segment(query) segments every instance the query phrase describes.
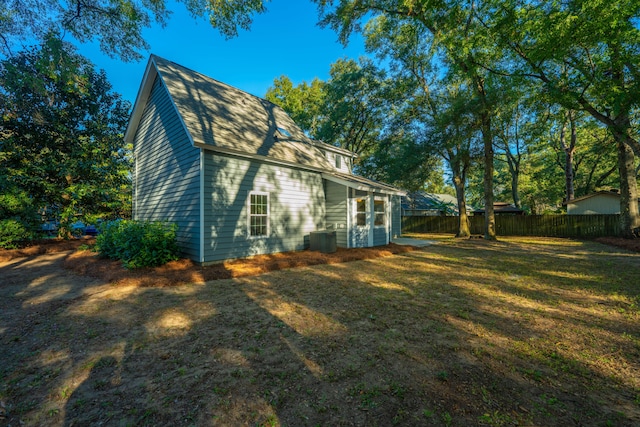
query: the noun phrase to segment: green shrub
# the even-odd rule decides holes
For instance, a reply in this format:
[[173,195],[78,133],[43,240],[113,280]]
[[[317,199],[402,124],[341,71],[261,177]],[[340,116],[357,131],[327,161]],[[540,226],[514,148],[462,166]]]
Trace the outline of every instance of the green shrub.
[[0,248],[12,249],[16,248],[21,244],[36,237],[34,231],[38,229],[37,212],[33,205],[31,198],[24,192],[9,188],[6,192],[0,195]]
[[101,255],[109,258],[122,260],[126,268],[150,267],[161,265],[179,258],[179,250],[176,239],[177,228],[176,224],[163,222],[138,221],[130,220],[118,220],[104,223],[100,226],[100,231],[96,239],[96,249]]
[[4,219],[0,221],[0,247],[7,249],[14,249],[18,247],[19,243],[32,239],[32,234],[28,227],[20,221],[13,219]]

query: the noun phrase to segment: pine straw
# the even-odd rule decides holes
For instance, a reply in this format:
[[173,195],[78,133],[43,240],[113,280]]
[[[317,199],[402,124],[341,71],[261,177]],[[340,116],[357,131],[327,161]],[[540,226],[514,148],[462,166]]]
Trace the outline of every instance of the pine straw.
[[627,250],[636,252],[640,252],[640,238],[630,239],[615,237],[602,237],[600,238],[596,238],[595,240],[600,243],[622,248]]
[[335,253],[328,254],[308,250],[255,256],[250,258],[233,260],[204,267],[186,259],[171,262],[159,267],[129,270],[123,267],[121,262],[100,258],[96,253],[89,251],[77,251],[68,256],[64,262],[64,267],[73,271],[78,274],[98,278],[107,282],[146,287],[159,287],[174,286],[191,283],[203,283],[208,281],[258,275],[271,271],[322,264],[332,264],[390,256],[396,254],[416,250],[416,247],[399,245],[392,243],[383,247],[348,249],[339,248]]
[[84,238],[67,240],[63,239],[44,239],[31,241],[28,246],[16,249],[0,249],[0,262],[6,262],[18,258],[31,257],[39,255],[77,250],[80,246],[87,245],[92,245],[96,242],[94,237],[82,237]]

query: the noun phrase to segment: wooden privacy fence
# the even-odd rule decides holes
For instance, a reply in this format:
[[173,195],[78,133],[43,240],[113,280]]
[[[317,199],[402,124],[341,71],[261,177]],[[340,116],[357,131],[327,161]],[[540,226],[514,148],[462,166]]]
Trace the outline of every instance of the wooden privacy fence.
[[[496,215],[496,235],[511,236],[572,237],[593,237],[616,236],[620,235],[619,215]],[[458,229],[458,216],[407,216],[402,218],[402,232],[443,233],[456,233]],[[484,216],[469,216],[471,234],[484,234]]]

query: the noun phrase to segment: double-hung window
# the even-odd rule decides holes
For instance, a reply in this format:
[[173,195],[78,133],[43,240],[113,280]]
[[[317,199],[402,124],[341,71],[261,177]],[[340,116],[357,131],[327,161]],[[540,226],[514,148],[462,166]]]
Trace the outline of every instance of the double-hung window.
[[367,198],[358,198],[356,202],[356,226],[366,226],[367,202]]
[[386,226],[386,205],[384,200],[374,200],[374,226]]
[[261,237],[268,236],[269,230],[269,193],[261,192],[251,192],[249,199],[249,237]]

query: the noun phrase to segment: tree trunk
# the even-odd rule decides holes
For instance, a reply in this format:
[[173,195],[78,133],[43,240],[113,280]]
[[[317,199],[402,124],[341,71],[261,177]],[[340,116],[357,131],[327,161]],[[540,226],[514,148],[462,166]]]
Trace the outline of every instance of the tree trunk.
[[513,174],[512,172],[511,179],[511,190],[513,202],[514,202],[514,206],[518,208],[521,208],[521,203],[519,195],[519,171],[517,167]]
[[496,240],[495,217],[494,208],[493,185],[493,177],[494,167],[493,163],[494,157],[492,132],[491,131],[491,118],[488,110],[486,108],[481,114],[481,127],[484,151],[484,177],[483,181],[484,187],[485,217],[485,227],[484,238],[487,240]]
[[631,146],[618,140],[617,144],[618,152],[618,164],[620,176],[620,224],[623,237],[628,238],[633,238],[637,236],[633,233],[640,225],[635,164],[635,157]]
[[564,123],[561,130],[560,141],[561,147],[565,155],[565,163],[564,167],[565,181],[565,201],[568,202],[575,198],[574,175],[575,175],[573,166],[574,164],[574,156],[577,139],[575,119],[574,119],[572,110],[566,113],[570,123],[571,132],[570,141],[567,145],[566,139]]
[[[566,118],[562,121],[562,126],[560,130],[560,135],[559,148],[564,154],[564,166],[563,166],[565,181],[565,194],[564,201],[569,202],[575,198],[575,191],[574,178],[575,174],[574,167],[574,157],[577,138],[575,120],[573,115],[573,111],[568,110],[565,114]],[[568,119],[570,123],[571,133],[570,140],[567,144],[566,135],[566,119]]]
[[469,221],[466,210],[465,187],[465,183],[466,179],[464,171],[458,171],[454,170],[453,181],[457,200],[459,216],[459,223],[458,230],[456,237],[462,238],[465,237],[469,237],[471,234]]

